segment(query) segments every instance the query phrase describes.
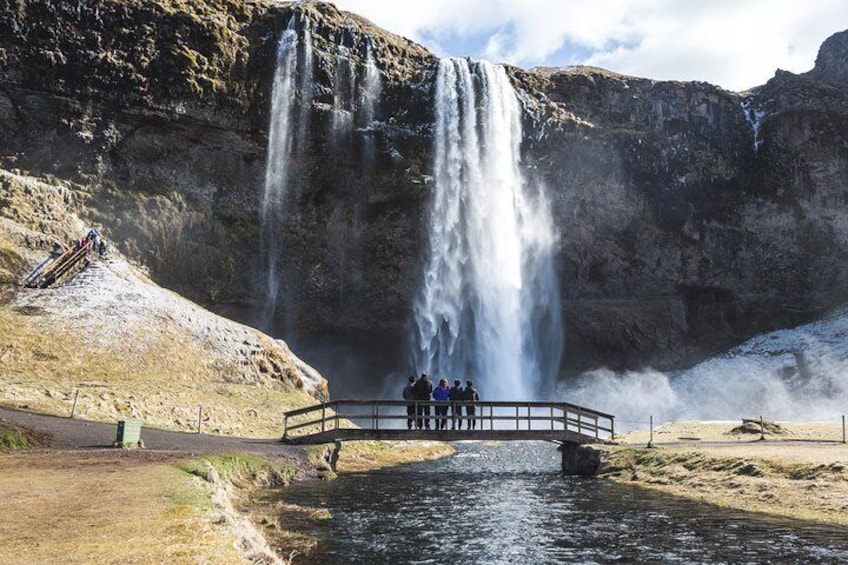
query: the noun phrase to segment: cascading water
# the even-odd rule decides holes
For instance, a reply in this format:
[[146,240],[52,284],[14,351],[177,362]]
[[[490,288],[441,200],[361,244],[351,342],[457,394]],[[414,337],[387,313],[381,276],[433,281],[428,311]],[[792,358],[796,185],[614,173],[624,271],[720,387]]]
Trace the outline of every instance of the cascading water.
[[332,131],[332,140],[337,143],[346,141],[352,129],[355,106],[356,78],[355,68],[351,63],[351,54],[349,48],[341,44],[337,46],[335,77],[334,77]]
[[[348,104],[352,109],[355,120],[349,121],[351,125],[355,122],[360,151],[359,170],[362,186],[367,187],[373,183],[376,163],[376,118],[379,111],[382,88],[382,81],[380,71],[377,65],[371,40],[365,37],[364,71],[357,75],[351,74],[360,78],[358,85],[351,83],[350,88],[351,99]],[[368,190],[362,190],[353,206],[346,206],[337,212],[341,220],[334,223],[343,226],[343,233],[338,233],[336,242],[338,246],[340,279],[339,290],[339,306],[342,311],[345,306],[345,295],[348,276],[356,277],[367,270],[362,246],[364,229],[363,211],[367,206]],[[333,140],[337,140],[345,132],[335,131]],[[355,147],[354,139],[350,137],[349,149]],[[334,124],[338,121],[334,117]]]
[[364,175],[372,175],[375,163],[376,150],[373,127],[378,109],[382,90],[381,76],[374,57],[372,44],[369,40],[366,46],[365,69],[365,78],[360,97],[360,119],[363,135],[363,145],[362,166]]
[[[276,68],[273,84],[266,173],[260,213],[260,240],[261,282],[263,286],[258,293],[265,298],[258,326],[268,329],[276,309],[280,285],[278,261],[281,251],[279,228],[286,218],[287,198],[290,192],[291,170],[298,160],[306,139],[308,102],[311,97],[312,73],[312,58],[311,41],[308,20],[302,25],[304,37],[301,58],[298,62],[298,42],[297,19],[293,16],[279,39],[276,56]],[[295,111],[295,94],[300,94],[300,112]]]
[[436,87],[435,186],[429,224],[429,256],[419,298],[415,305],[415,365],[419,370],[429,370],[434,378],[473,379],[486,399],[531,399],[543,383],[551,381],[559,368],[563,340],[558,285],[553,264],[553,248],[556,242],[549,209],[541,191],[531,197],[520,169],[521,106],[503,68],[484,62],[474,63],[458,59],[444,59],[439,64]]

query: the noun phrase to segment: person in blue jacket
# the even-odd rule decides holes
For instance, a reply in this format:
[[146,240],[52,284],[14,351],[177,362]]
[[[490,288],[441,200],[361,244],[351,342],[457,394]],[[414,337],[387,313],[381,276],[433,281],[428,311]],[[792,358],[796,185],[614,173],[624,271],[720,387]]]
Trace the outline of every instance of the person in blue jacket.
[[447,379],[441,378],[438,385],[434,390],[432,394],[434,400],[442,404],[438,404],[435,408],[435,414],[436,418],[435,425],[436,429],[442,430],[447,428],[447,420],[448,406],[447,402],[449,398],[450,391],[447,384]]

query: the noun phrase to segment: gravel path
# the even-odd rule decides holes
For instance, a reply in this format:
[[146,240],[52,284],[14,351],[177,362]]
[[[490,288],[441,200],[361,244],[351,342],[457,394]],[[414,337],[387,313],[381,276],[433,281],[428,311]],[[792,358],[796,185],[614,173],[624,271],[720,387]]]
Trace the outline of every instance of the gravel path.
[[[4,408],[0,408],[0,424],[9,424],[19,426],[45,436],[46,447],[61,449],[92,449],[111,448],[117,436],[117,423],[111,424],[37,414]],[[188,455],[208,453],[235,452],[251,452],[269,455],[293,455],[299,452],[298,448],[284,445],[274,440],[228,437],[203,434],[159,430],[142,427],[141,436],[146,449],[184,453]]]

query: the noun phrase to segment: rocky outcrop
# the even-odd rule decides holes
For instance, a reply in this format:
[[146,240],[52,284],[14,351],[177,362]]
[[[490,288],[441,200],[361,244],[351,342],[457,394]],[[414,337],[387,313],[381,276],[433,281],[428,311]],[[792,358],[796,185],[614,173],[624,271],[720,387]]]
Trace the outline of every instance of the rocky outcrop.
[[[255,256],[276,39],[296,11],[312,23],[316,95],[308,108],[310,138],[298,174],[290,214],[279,230],[285,246],[279,331],[326,375],[375,375],[402,366],[407,321],[420,276],[430,184],[435,57],[419,46],[323,3],[294,4],[120,0],[80,3],[0,1],[0,165],[68,179],[86,187],[76,198],[87,221],[99,221],[124,252],[146,264],[157,281],[222,312],[250,322],[257,274]],[[847,174],[848,97],[844,92],[847,36],[842,32],[824,43],[814,70],[801,76],[779,71],[769,83],[748,93],[732,93],[704,83],[661,82],[619,75],[596,68],[509,70],[526,111],[524,163],[550,197],[560,234],[560,272],[566,328],[566,372],[595,366],[671,368],[686,365],[762,330],[805,322],[846,299],[845,192]],[[343,93],[345,108],[355,116],[366,48],[371,43],[384,88],[374,124],[353,123],[341,136],[332,133],[339,61],[345,59],[358,77]]]

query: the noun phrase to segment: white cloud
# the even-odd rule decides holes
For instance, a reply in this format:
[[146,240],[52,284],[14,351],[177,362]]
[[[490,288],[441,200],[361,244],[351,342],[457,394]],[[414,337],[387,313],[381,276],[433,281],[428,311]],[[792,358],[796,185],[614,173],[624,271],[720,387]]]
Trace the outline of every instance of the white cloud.
[[441,55],[481,57],[522,66],[588,64],[635,76],[667,80],[704,80],[734,91],[765,83],[778,68],[802,73],[812,68],[819,45],[831,34],[848,28],[848,2],[841,0],[512,0],[336,0],[337,7],[363,15],[388,30],[421,42]]

